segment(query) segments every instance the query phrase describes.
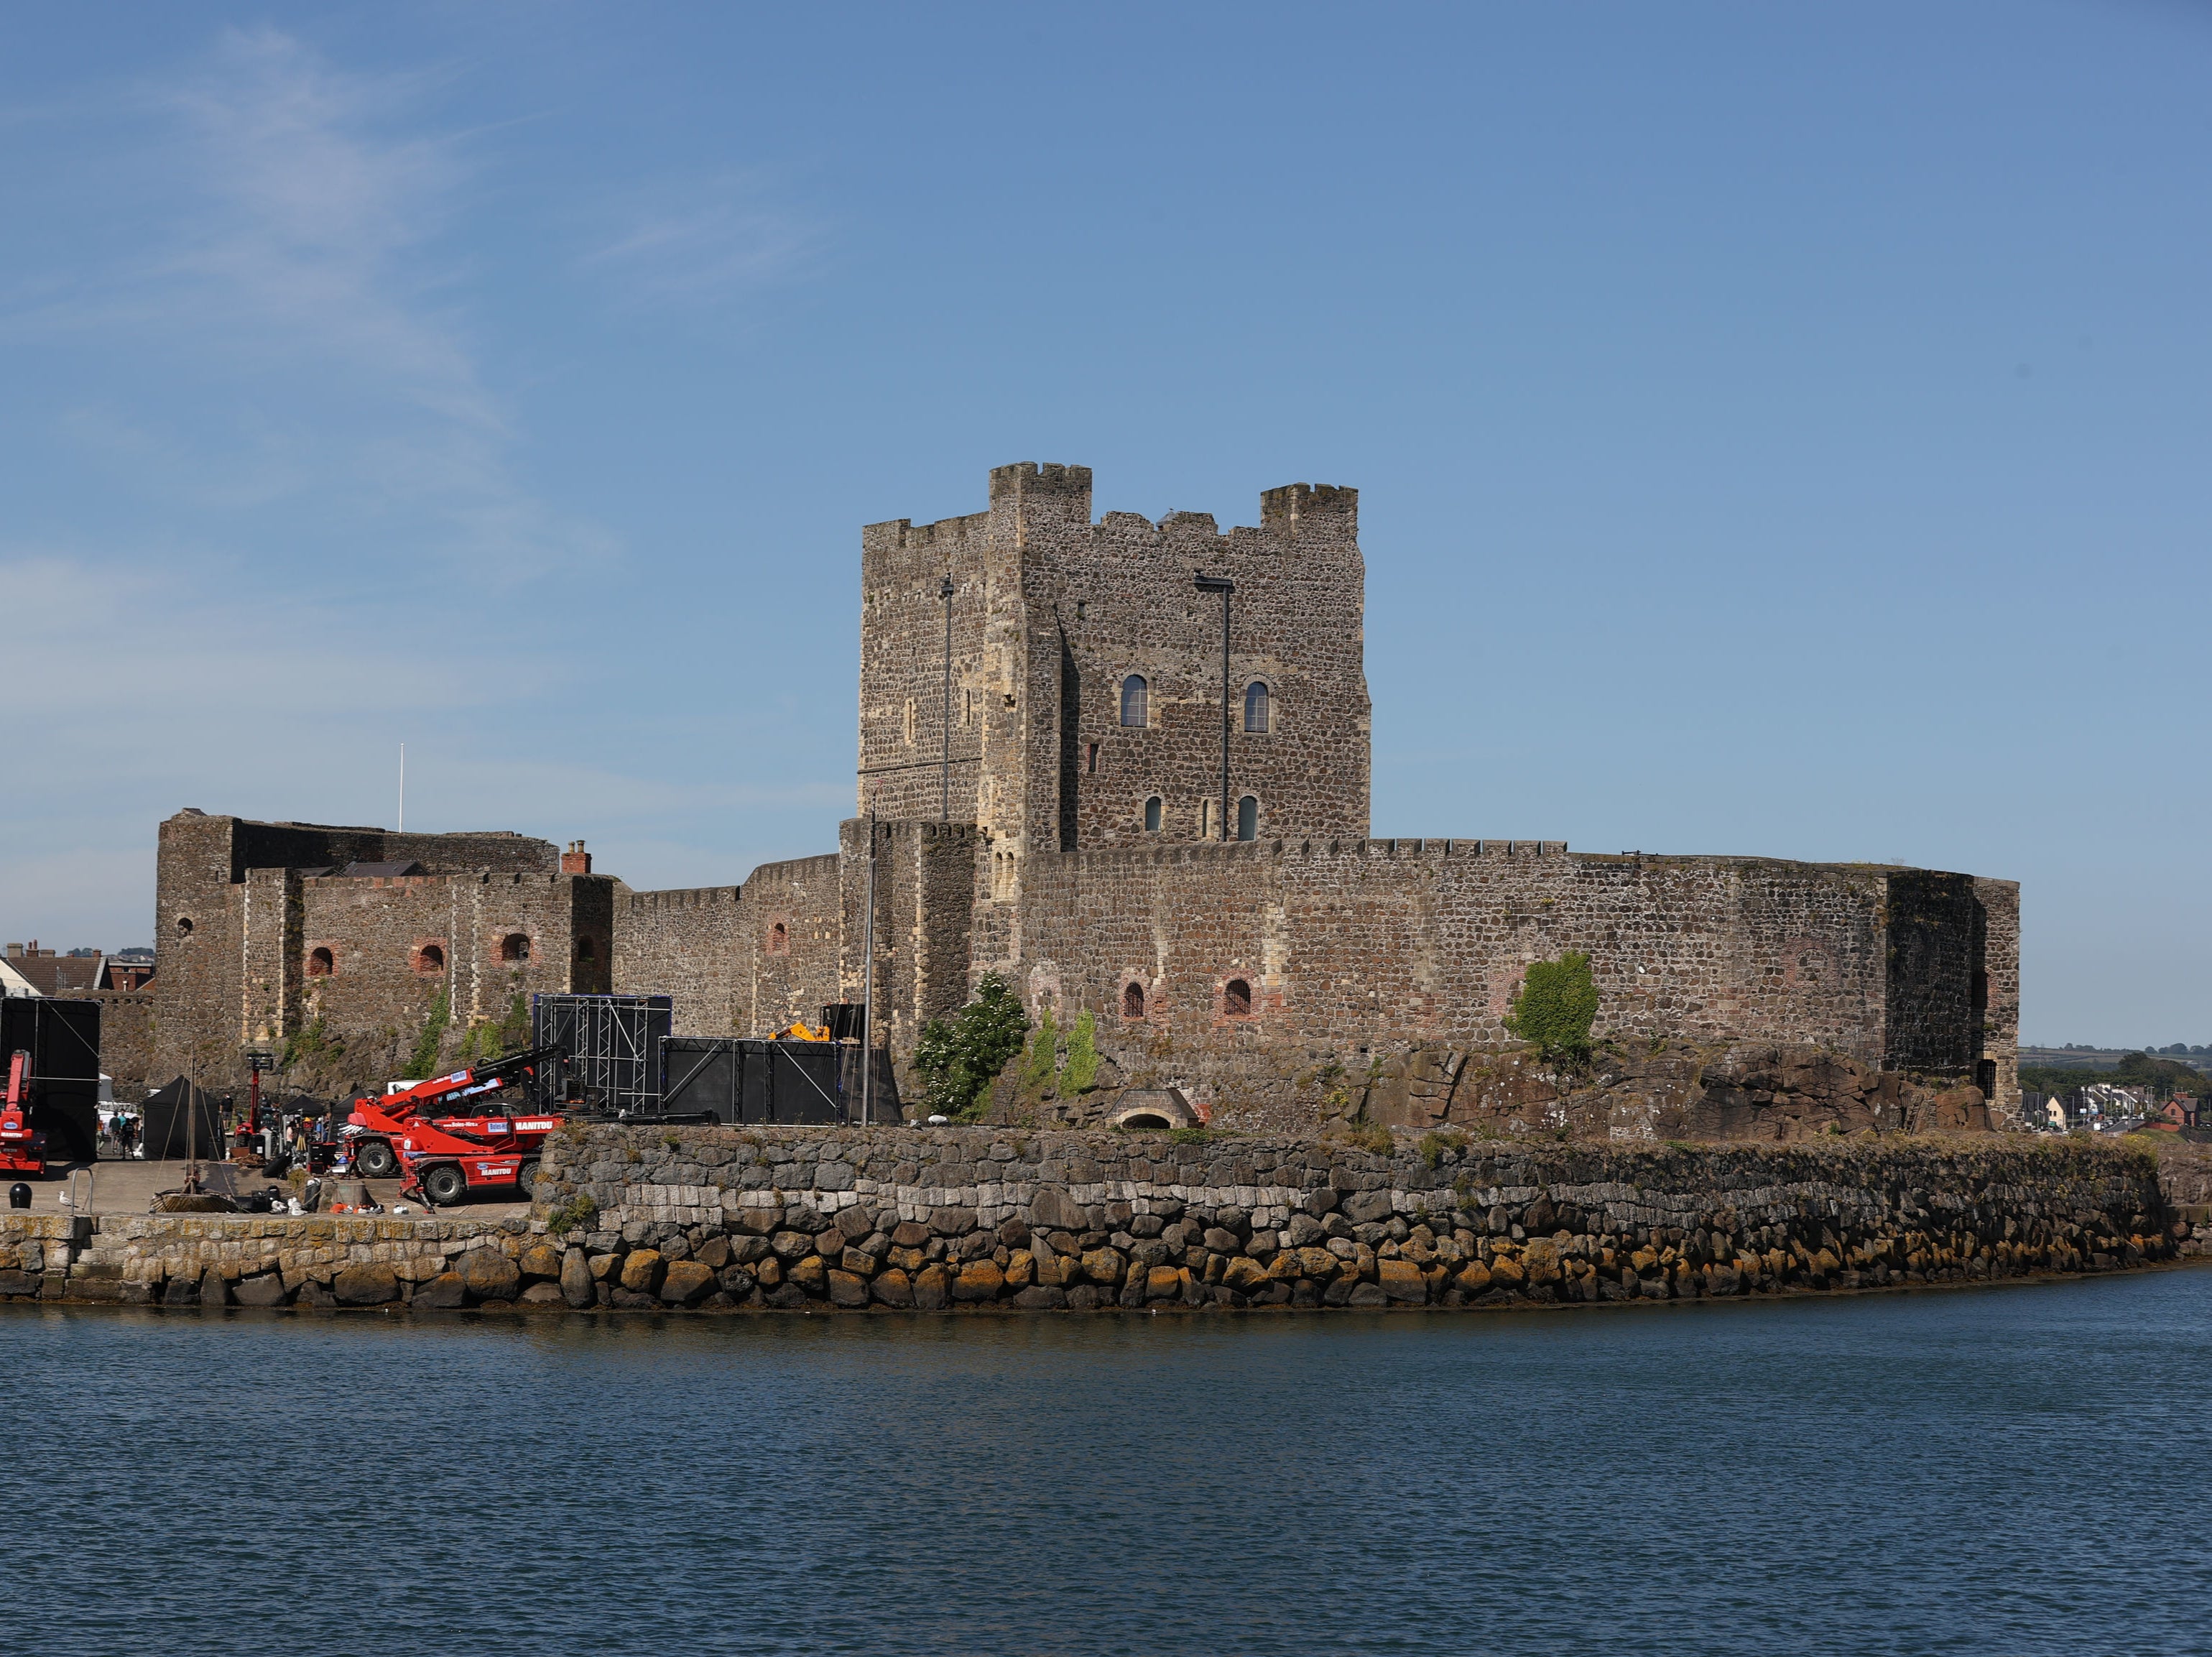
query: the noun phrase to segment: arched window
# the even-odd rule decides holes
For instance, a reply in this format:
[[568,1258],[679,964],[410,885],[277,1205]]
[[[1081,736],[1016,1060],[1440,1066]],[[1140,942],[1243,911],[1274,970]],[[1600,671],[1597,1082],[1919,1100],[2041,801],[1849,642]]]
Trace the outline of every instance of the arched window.
[[1249,795],[1240,798],[1237,805],[1237,837],[1241,842],[1256,840],[1258,823],[1258,802],[1255,797]]
[[194,929],[194,923],[191,918],[186,916],[179,916],[175,922],[175,929],[180,938],[191,935]]
[[1254,734],[1267,734],[1270,728],[1270,694],[1268,687],[1264,682],[1255,681],[1248,686],[1244,700],[1244,731]]
[[1233,1018],[1249,1017],[1251,1011],[1251,993],[1249,981],[1240,978],[1232,978],[1224,984],[1223,994],[1223,1010],[1225,1015]]
[[509,964],[520,964],[528,962],[531,953],[530,941],[526,934],[514,933],[506,935],[501,941],[499,951],[501,960]]
[[334,957],[331,950],[325,947],[318,947],[310,952],[306,966],[306,975],[311,977],[331,976],[334,971]]
[[787,954],[789,941],[788,929],[785,922],[778,921],[772,924],[769,930],[767,943],[767,953],[773,955]]
[[1158,832],[1162,826],[1163,802],[1159,795],[1152,795],[1146,800],[1144,809],[1144,828],[1150,832]]
[[1140,983],[1130,982],[1124,989],[1122,998],[1122,1012],[1125,1018],[1135,1020],[1145,1016],[1146,997],[1144,988]]
[[1144,676],[1133,674],[1125,679],[1121,685],[1120,722],[1122,726],[1141,728],[1148,725],[1148,685]]
[[445,953],[441,945],[432,942],[420,945],[416,953],[413,966],[417,973],[434,975],[443,972],[446,963]]

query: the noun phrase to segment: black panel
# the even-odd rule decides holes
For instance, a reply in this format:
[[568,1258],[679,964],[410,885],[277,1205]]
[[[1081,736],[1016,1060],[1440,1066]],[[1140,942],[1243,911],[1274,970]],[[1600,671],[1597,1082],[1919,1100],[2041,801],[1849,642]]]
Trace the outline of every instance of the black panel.
[[670,1114],[712,1114],[721,1122],[754,1124],[841,1124],[848,1119],[841,1076],[849,1049],[837,1043],[670,1037],[660,1043],[661,1063],[667,1086],[661,1106]]

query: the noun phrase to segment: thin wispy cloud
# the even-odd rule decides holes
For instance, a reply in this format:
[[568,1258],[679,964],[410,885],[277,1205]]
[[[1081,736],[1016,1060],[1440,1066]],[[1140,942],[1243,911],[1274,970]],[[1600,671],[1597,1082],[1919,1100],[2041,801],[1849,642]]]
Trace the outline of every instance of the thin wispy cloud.
[[393,574],[428,568],[494,585],[607,568],[620,549],[606,528],[544,498],[516,470],[517,433],[508,406],[488,384],[469,324],[469,261],[450,246],[470,210],[480,169],[465,138],[440,129],[426,107],[441,82],[435,72],[376,76],[343,71],[292,35],[269,28],[226,33],[207,57],[172,77],[76,112],[77,119],[107,119],[137,139],[99,179],[137,232],[124,246],[103,242],[68,271],[21,273],[0,326],[19,339],[100,356],[131,351],[162,366],[167,399],[125,403],[99,372],[57,427],[139,489],[199,509],[245,501],[324,515],[339,534],[375,535]]
[[634,302],[715,305],[793,277],[817,254],[821,239],[820,228],[801,216],[771,205],[765,183],[755,174],[733,174],[679,188],[662,187],[608,241],[586,255],[584,265],[615,279]]

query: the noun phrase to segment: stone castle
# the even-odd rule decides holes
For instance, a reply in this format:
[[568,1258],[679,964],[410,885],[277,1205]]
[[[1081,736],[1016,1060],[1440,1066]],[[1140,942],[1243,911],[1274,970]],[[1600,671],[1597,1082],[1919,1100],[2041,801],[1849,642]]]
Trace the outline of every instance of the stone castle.
[[[160,827],[157,968],[143,1039],[149,1075],[232,1076],[247,1045],[339,1040],[364,1081],[398,1073],[441,991],[452,1020],[443,1051],[535,990],[670,994],[680,1034],[760,1034],[861,994],[872,856],[877,1032],[903,1064],[924,1021],[957,1010],[986,971],[1011,979],[1034,1014],[1094,1015],[1107,1084],[1098,1101],[1050,1100],[1046,1120],[1092,1120],[1120,1085],[1179,1089],[1210,1120],[1297,1126],[1335,1114],[1420,1123],[1475,1120],[1485,1107],[1632,1138],[1685,1124],[1734,1131],[1765,1110],[1846,1125],[1937,1095],[1952,1118],[1904,1115],[1902,1124],[2002,1124],[2016,1105],[2017,884],[1955,873],[1742,857],[1578,854],[1546,839],[1369,838],[1370,736],[1356,490],[1300,484],[1265,493],[1258,527],[1221,531],[1205,514],[1093,515],[1087,468],[1024,464],[993,471],[986,510],[933,524],[881,523],[864,529],[856,809],[830,853],[760,867],[742,885],[641,892],[592,869],[586,852],[511,833],[408,834],[182,813]],[[1584,950],[1600,985],[1606,1093],[1594,1117],[1513,1068],[1504,1019],[1528,964]]]

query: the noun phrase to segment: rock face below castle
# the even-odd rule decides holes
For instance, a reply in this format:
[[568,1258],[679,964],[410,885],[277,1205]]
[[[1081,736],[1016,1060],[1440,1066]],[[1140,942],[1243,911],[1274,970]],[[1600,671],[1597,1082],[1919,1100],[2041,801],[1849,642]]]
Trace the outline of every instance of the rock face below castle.
[[[741,886],[641,893],[516,835],[416,836],[185,816],[162,825],[160,933],[161,1045],[208,1074],[246,1042],[280,1039],[313,1021],[383,1050],[410,1049],[441,990],[458,1034],[536,988],[672,994],[681,1034],[755,1034],[861,995],[870,864],[874,866],[877,1028],[903,1060],[926,1020],[956,1010],[984,972],[1004,973],[1035,1015],[1093,1016],[1108,1084],[1180,1088],[1212,1121],[1291,1125],[1361,1111],[1395,1122],[1478,1120],[1479,1085],[1454,1112],[1461,1078],[1496,1073],[1506,1015],[1528,963],[1586,951],[1601,995],[1597,1026],[1620,1098],[1575,1113],[1555,1087],[1561,1128],[1660,1137],[1667,1124],[1788,1138],[1785,1122],[2008,1123],[2016,1106],[2018,886],[1963,874],[1751,858],[1576,854],[1553,840],[1367,838],[1370,719],[1361,649],[1364,582],[1355,490],[1297,485],[1263,496],[1261,527],[1220,533],[1200,515],[1091,516],[1087,468],[1018,465],[993,472],[987,511],[933,525],[880,524],[864,531],[858,798],[834,854],[761,867]],[[1698,1065],[1657,1063],[1696,1046],[1772,1051],[1710,1098]],[[1045,1120],[1095,1120],[1103,1101],[1002,1091],[1001,1108]],[[1760,1068],[1827,1079],[1807,1093],[1755,1086]],[[347,874],[347,867],[405,861],[407,874]],[[1438,1069],[1452,1077],[1442,1112],[1408,1102],[1433,1097]]]

